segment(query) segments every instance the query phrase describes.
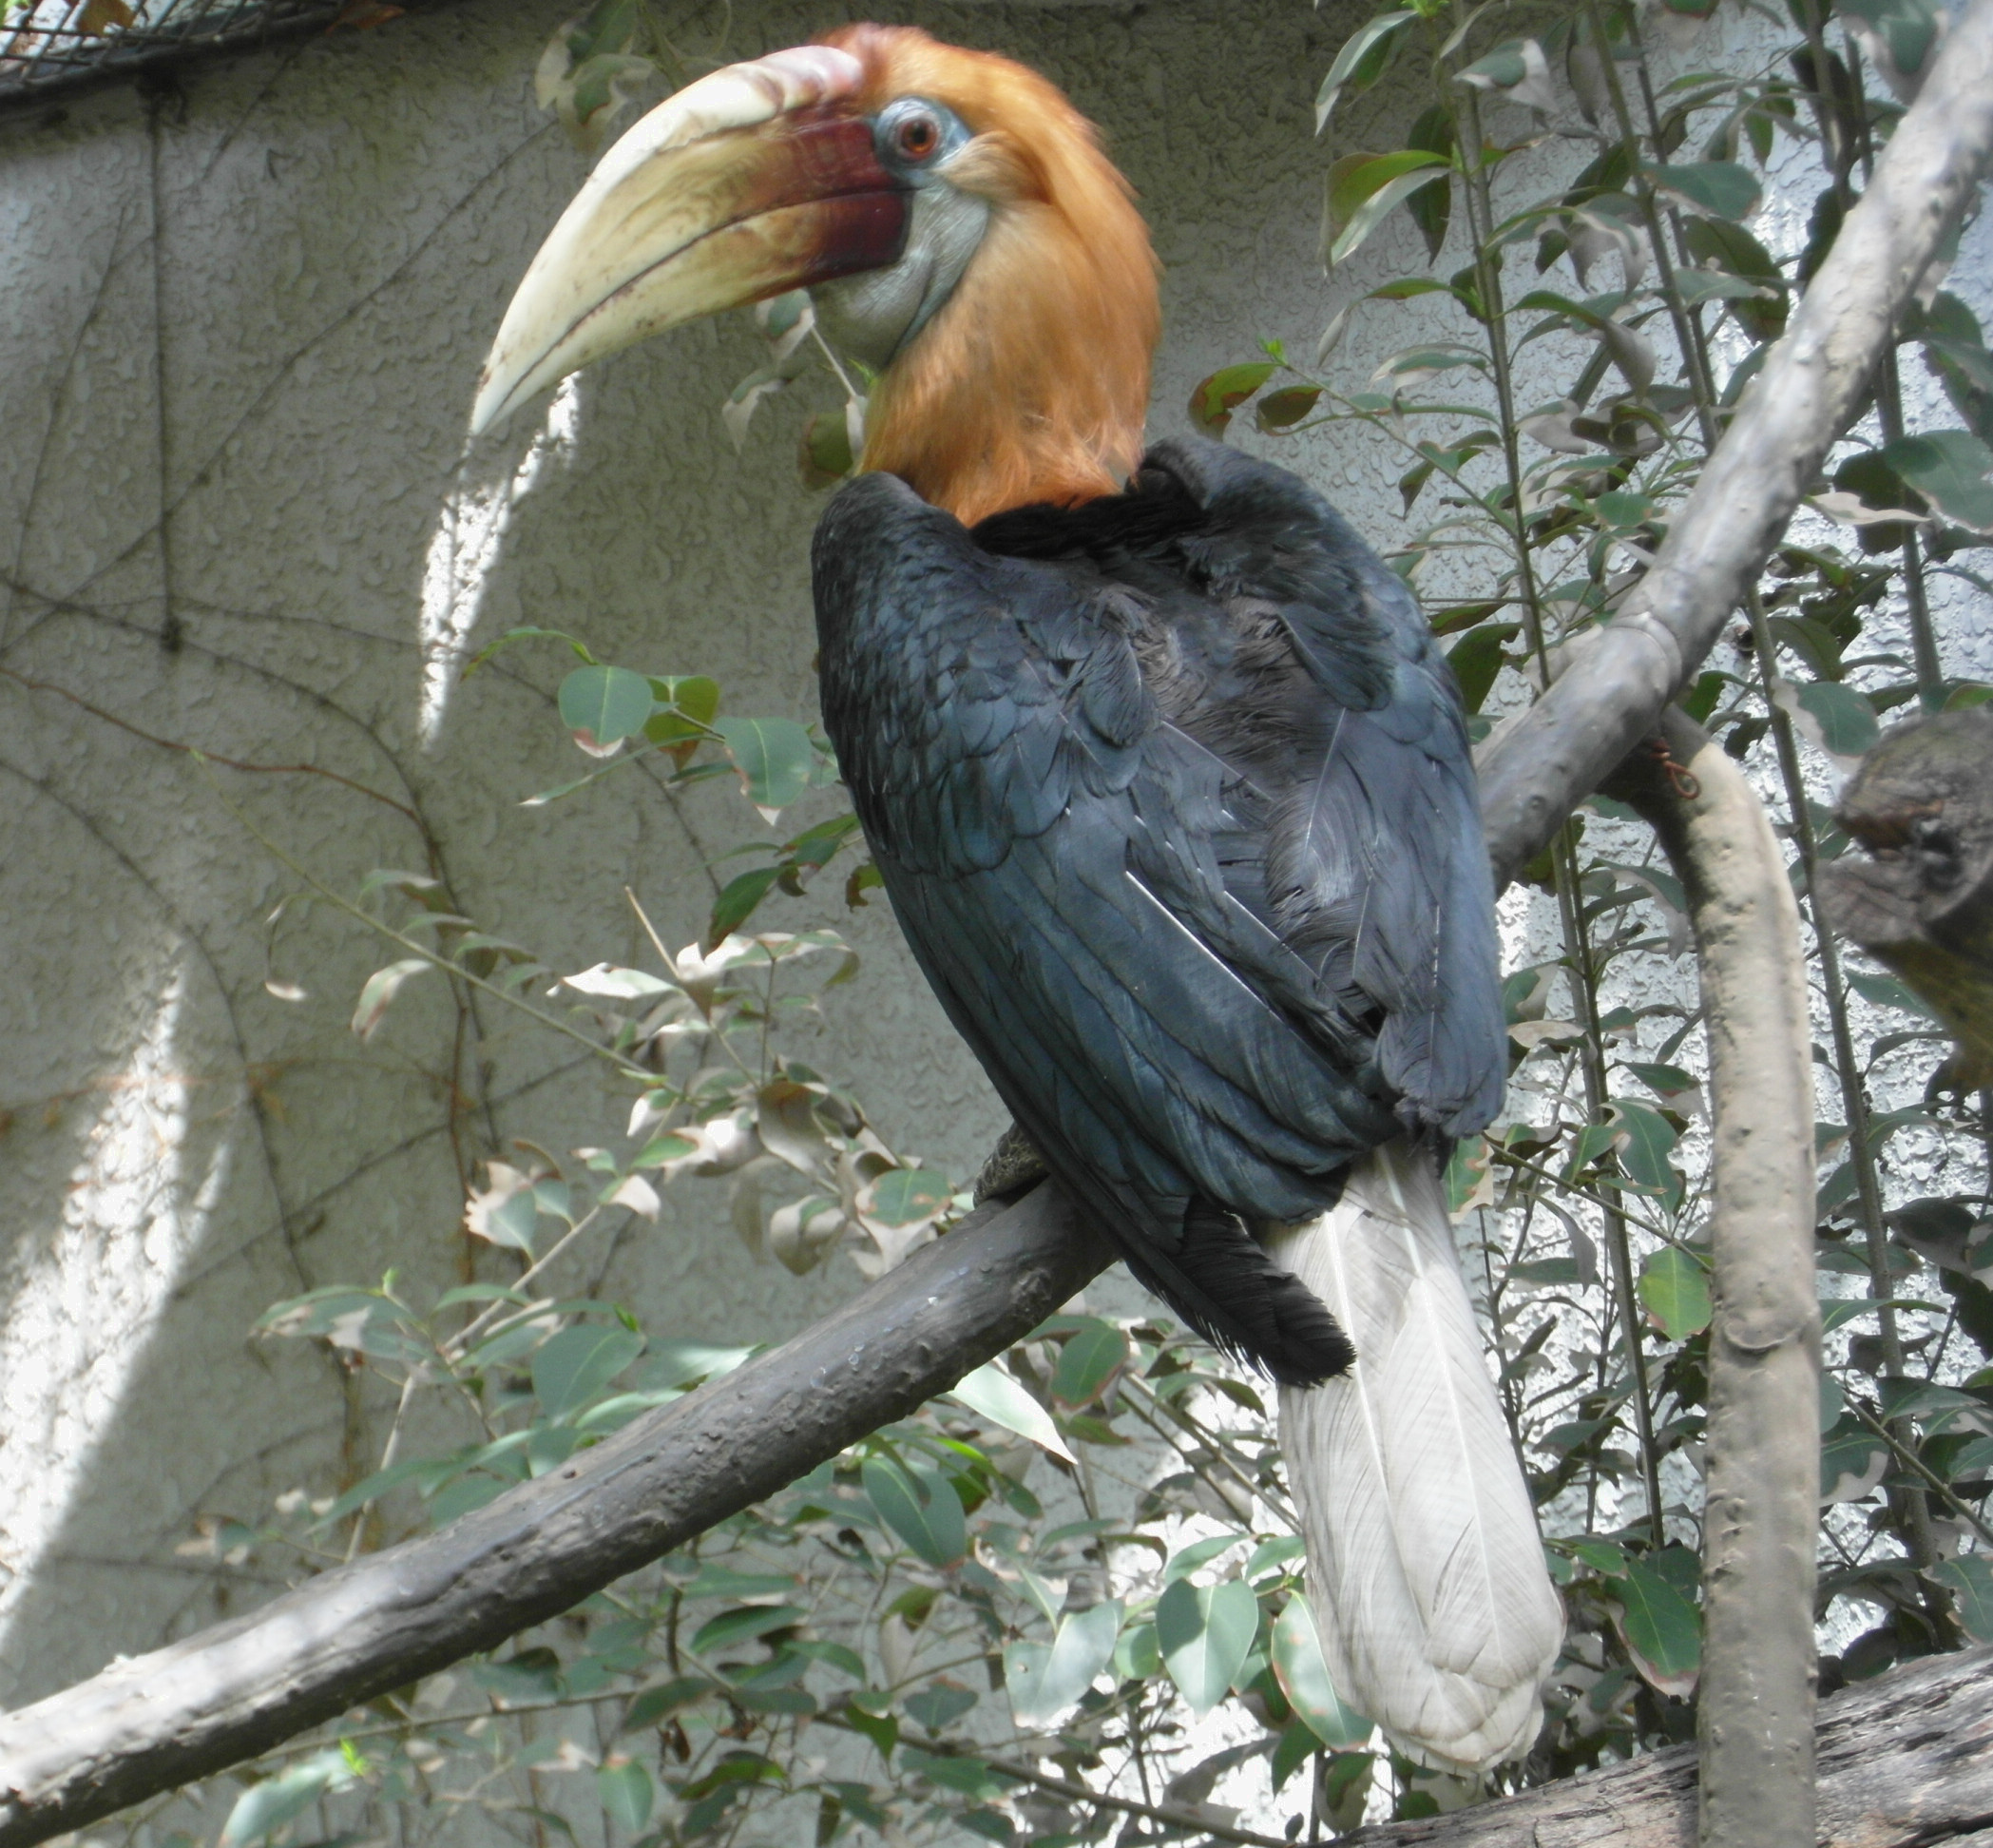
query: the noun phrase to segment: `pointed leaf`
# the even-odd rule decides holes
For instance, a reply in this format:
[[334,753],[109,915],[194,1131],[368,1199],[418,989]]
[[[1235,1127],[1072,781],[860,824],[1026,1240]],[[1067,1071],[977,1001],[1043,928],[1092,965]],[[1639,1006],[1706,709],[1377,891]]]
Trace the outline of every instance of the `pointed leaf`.
[[1625,1576],[1610,1583],[1618,1601],[1615,1617],[1638,1670],[1658,1692],[1682,1700],[1694,1692],[1700,1671],[1701,1612],[1670,1580],[1644,1560],[1629,1560]]
[[563,681],[556,699],[561,717],[583,750],[603,757],[616,751],[626,738],[641,733],[656,706],[648,678],[628,669],[593,664],[573,670]]
[[1723,220],[1742,221],[1755,209],[1761,188],[1755,175],[1747,167],[1733,162],[1708,162],[1679,165],[1661,165],[1651,170],[1654,183],[1676,195],[1694,210],[1710,213]]
[[1216,1587],[1199,1586],[1181,1578],[1168,1588],[1158,1601],[1155,1616],[1157,1637],[1168,1673],[1197,1715],[1201,1716],[1223,1699],[1244,1663],[1258,1630],[1258,1605],[1251,1588],[1234,1579]]
[[936,1567],[949,1567],[962,1558],[966,1550],[966,1527],[962,1505],[951,1484],[930,1466],[920,1463],[907,1465],[887,1456],[867,1458],[861,1472],[864,1489],[880,1517],[920,1558]]
[[1089,1318],[1064,1341],[1051,1383],[1052,1396],[1062,1405],[1076,1409],[1095,1401],[1127,1357],[1127,1342],[1121,1331],[1103,1321]]
[[1050,1415],[1023,1386],[994,1361],[973,1370],[956,1384],[949,1395],[983,1417],[1025,1437],[1071,1464],[1077,1460],[1059,1434]]
[[650,1775],[642,1762],[619,1753],[606,1758],[596,1773],[598,1796],[607,1819],[627,1835],[641,1834],[654,1806],[655,1793]]
[[1319,135],[1330,121],[1343,89],[1352,87],[1359,91],[1377,80],[1390,55],[1397,34],[1418,15],[1413,10],[1400,10],[1374,17],[1344,42],[1315,99],[1315,131]]
[[1219,369],[1194,387],[1189,403],[1189,415],[1194,425],[1205,434],[1221,437],[1235,409],[1254,395],[1279,368],[1272,361],[1242,363]]
[[1708,1274],[1701,1263],[1689,1252],[1670,1246],[1651,1254],[1643,1262],[1638,1287],[1638,1299],[1653,1321],[1668,1340],[1683,1340],[1708,1327],[1713,1314]]
[[1323,1745],[1334,1750],[1353,1750],[1368,1742],[1373,1729],[1371,1723],[1348,1706],[1338,1696],[1329,1673],[1313,1614],[1304,1596],[1292,1595],[1274,1626],[1272,1638],[1272,1660],[1275,1677],[1293,1710]]
[[1665,1194],[1674,1188],[1677,1179],[1668,1159],[1678,1138],[1671,1123],[1644,1105],[1615,1100],[1612,1105],[1613,1121],[1622,1169],[1638,1187]]
[[1821,1503],[1825,1505],[1863,1500],[1879,1487],[1892,1460],[1887,1444],[1851,1415],[1844,1416],[1824,1435],[1821,1445]]
[[720,737],[739,775],[745,794],[769,820],[808,788],[813,754],[807,731],[790,719],[716,718],[712,727]]
[[318,1752],[302,1762],[251,1786],[235,1803],[220,1835],[219,1848],[242,1848],[270,1835],[333,1788],[342,1788],[352,1781],[352,1772],[339,1750]]
[[403,984],[435,966],[426,958],[411,958],[398,961],[373,972],[364,985],[351,1023],[351,1030],[364,1042],[370,1041],[383,1020],[393,998]]
[[1937,506],[1948,520],[1982,533],[1993,533],[1993,483],[1985,478],[1993,469],[1993,449],[1966,431],[1952,429],[1902,437],[1887,445],[1882,455],[1900,476]]
[[1993,1568],[1984,1554],[1973,1551],[1942,1562],[1932,1569],[1930,1576],[1956,1593],[1959,1622],[1975,1642],[1993,1641]]
[[547,1340],[535,1354],[531,1371],[535,1394],[546,1417],[558,1419],[579,1411],[594,1398],[642,1351],[643,1337],[621,1325],[584,1323],[564,1330]]
[[1063,1617],[1050,1647],[1014,1645],[1006,1653],[1006,1684],[1016,1723],[1028,1727],[1048,1727],[1080,1702],[1094,1680],[1112,1661],[1123,1608],[1118,1601],[1107,1601]]
[[947,1207],[954,1189],[946,1176],[927,1169],[893,1168],[879,1176],[872,1189],[872,1203],[866,1216],[896,1229],[933,1218]]

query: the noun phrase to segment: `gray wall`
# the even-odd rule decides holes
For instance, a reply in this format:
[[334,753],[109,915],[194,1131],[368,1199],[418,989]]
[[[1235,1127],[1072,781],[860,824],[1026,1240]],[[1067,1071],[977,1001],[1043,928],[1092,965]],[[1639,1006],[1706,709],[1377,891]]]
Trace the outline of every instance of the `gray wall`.
[[[311,991],[299,1005],[268,994],[262,917],[297,882],[246,831],[249,823],[335,890],[434,851],[474,914],[568,968],[639,953],[619,887],[632,881],[672,943],[694,936],[714,890],[705,863],[754,827],[726,791],[675,802],[632,773],[568,806],[515,806],[577,769],[547,703],[562,664],[544,652],[455,685],[450,644],[531,621],[583,630],[610,660],[720,677],[733,711],[813,711],[806,547],[815,510],[789,461],[801,408],[778,401],[737,458],[716,406],[759,354],[745,316],[682,331],[590,375],[550,439],[528,414],[458,463],[477,368],[518,273],[587,166],[530,101],[531,66],[572,0],[548,5],[469,5],[203,71],[153,113],[127,88],[0,125],[0,1702],[14,1703],[208,1618],[258,1583],[176,1550],[203,1512],[259,1521],[278,1492],[369,1467],[380,1409],[304,1350],[246,1339],[257,1314],[281,1296],[401,1265],[417,1294],[457,1276],[458,1165],[491,1129],[562,1147],[601,1139],[622,1117],[600,1078],[499,1014],[459,1024],[439,985],[415,985],[367,1049],[344,1026],[362,979],[391,954],[325,909],[283,927],[277,972]],[[1157,381],[1158,427],[1176,427],[1190,383],[1270,332],[1308,347],[1326,314],[1312,248],[1319,157],[1307,133],[1311,91],[1348,19],[1282,0],[1193,5],[875,9],[1040,63],[1106,126],[1157,226],[1170,332]],[[970,1172],[1002,1119],[875,907],[851,920],[868,969],[834,999],[820,1065],[852,1081],[895,1144]],[[658,1331],[763,1339],[797,1326],[855,1281],[846,1262],[806,1280],[748,1259],[713,1186],[691,1188],[624,1242],[605,1275],[565,1279],[635,1303]],[[795,43],[846,15],[827,6],[742,7],[733,54]],[[205,770],[157,739],[251,762],[317,765],[393,799],[421,823],[323,778]],[[489,1112],[449,1132],[451,1078]],[[718,13],[682,19],[694,46]]]

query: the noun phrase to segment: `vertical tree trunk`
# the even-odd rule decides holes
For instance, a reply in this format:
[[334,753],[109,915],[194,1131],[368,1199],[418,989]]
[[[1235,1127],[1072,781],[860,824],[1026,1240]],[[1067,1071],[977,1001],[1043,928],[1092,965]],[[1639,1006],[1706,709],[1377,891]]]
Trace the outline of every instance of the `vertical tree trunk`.
[[1714,1200],[1711,1231],[1714,1286],[1704,1532],[1704,1665],[1698,1708],[1702,1754],[1699,1833],[1703,1848],[1813,1848],[1814,1645],[1813,1607],[1818,1492],[1819,1319],[1813,1271],[1814,1172],[1810,1017],[1797,909],[1779,848],[1761,804],[1735,763],[1677,710],[1662,724],[1673,774],[1648,758],[1626,790],[1656,828],[1687,891],[1697,948],[1712,1090]]

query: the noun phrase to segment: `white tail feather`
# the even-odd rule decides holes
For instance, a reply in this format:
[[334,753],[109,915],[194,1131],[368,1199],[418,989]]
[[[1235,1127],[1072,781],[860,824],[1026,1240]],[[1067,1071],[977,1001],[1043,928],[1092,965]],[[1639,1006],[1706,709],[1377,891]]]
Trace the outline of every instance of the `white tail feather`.
[[1535,1517],[1482,1351],[1438,1179],[1419,1153],[1393,1143],[1352,1168],[1341,1202],[1326,1215],[1274,1231],[1267,1249],[1320,1298],[1357,1349],[1351,1374],[1313,1388],[1280,1390],[1282,1444],[1304,1528],[1311,1596],[1328,1665],[1339,1692],[1413,1759],[1452,1771],[1479,1771],[1527,1751],[1541,1724],[1539,1691],[1556,1660],[1563,1634],[1563,1607],[1547,1576]]

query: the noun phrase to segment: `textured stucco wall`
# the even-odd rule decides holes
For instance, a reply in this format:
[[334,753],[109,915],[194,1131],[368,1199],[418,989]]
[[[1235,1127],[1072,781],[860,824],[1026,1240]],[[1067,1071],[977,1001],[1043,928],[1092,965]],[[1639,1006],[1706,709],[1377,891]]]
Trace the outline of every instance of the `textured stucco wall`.
[[[813,701],[805,552],[817,504],[795,486],[789,458],[800,408],[779,402],[737,459],[715,407],[759,354],[744,316],[681,332],[590,375],[550,433],[528,415],[458,463],[476,368],[517,275],[587,165],[530,103],[529,70],[567,0],[549,5],[462,7],[204,71],[156,108],[115,89],[0,129],[0,664],[153,735],[251,762],[317,764],[414,809],[423,825],[325,779],[211,771],[52,692],[0,680],[0,907],[10,952],[0,996],[0,1702],[15,1702],[210,1617],[227,1595],[210,1562],[174,1554],[200,1511],[257,1518],[276,1492],[365,1464],[379,1440],[321,1359],[245,1339],[262,1307],[303,1287],[403,1268],[417,1293],[453,1279],[459,1198],[446,1109],[451,1072],[482,1075],[490,1128],[561,1146],[601,1139],[610,1116],[601,1079],[499,1015],[464,1049],[439,986],[412,988],[371,1048],[344,1027],[360,981],[390,953],[323,909],[284,927],[278,963],[311,997],[290,1005],[266,993],[262,917],[295,883],[228,807],[344,892],[375,865],[421,866],[425,832],[473,913],[568,968],[639,953],[619,887],[629,879],[675,943],[693,936],[714,888],[704,862],[749,832],[742,806],[718,790],[676,805],[631,775],[574,805],[523,811],[518,799],[574,774],[546,699],[561,664],[527,657],[454,685],[450,651],[527,621],[582,629],[612,660],[720,677],[732,710],[809,715]],[[1171,335],[1157,375],[1158,427],[1175,426],[1190,383],[1269,332],[1307,344],[1326,315],[1313,255],[1318,157],[1306,132],[1311,90],[1347,22],[1335,7],[1202,5],[873,9],[1039,62],[1105,125],[1156,224]],[[852,920],[868,972],[835,997],[824,1064],[852,1078],[893,1141],[968,1171],[1001,1126],[987,1089],[915,980],[880,906]],[[759,1339],[791,1329],[853,1284],[848,1265],[803,1281],[748,1260],[711,1193],[691,1192],[625,1242],[606,1274],[566,1280],[636,1303],[659,1331]],[[844,15],[826,6],[740,8],[732,51],[791,44]]]

